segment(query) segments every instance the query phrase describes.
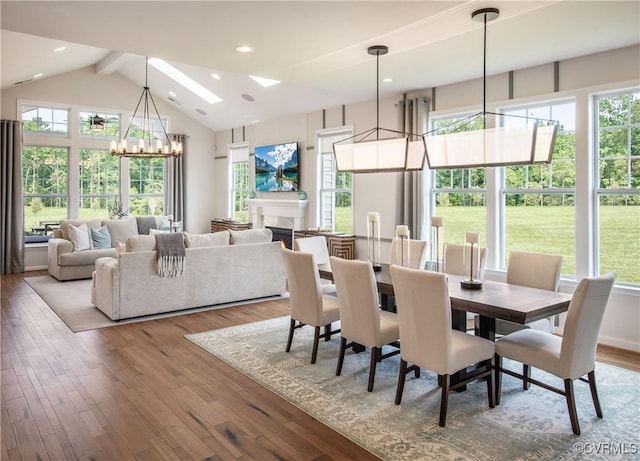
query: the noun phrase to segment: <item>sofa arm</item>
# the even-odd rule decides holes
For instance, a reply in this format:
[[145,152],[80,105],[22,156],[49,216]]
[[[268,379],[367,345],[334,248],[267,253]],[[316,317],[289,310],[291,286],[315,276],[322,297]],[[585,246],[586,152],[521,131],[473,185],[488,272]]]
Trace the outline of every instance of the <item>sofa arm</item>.
[[60,279],[60,255],[73,252],[73,246],[70,241],[62,238],[51,238],[48,242],[48,253],[47,257],[48,263],[48,273],[58,279]]
[[117,258],[105,257],[101,257],[96,260],[95,265],[95,292],[94,301],[97,308],[114,320],[120,320],[120,272]]

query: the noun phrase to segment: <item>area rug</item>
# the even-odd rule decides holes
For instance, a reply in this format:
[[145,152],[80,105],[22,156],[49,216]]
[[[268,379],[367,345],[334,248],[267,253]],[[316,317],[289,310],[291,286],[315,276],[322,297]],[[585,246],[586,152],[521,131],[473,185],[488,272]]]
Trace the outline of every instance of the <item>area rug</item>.
[[[254,300],[201,307],[114,321],[97,308],[91,302],[91,279],[60,282],[48,274],[43,276],[25,277],[24,279],[42,299],[73,332],[77,332],[119,325],[199,312],[255,302]],[[262,298],[258,301],[264,301],[281,297],[273,297],[271,298]]]
[[[290,318],[280,318],[185,336],[191,341],[382,459],[391,460],[437,459],[442,460],[563,460],[584,459],[585,454],[604,459],[637,459],[640,447],[639,415],[640,411],[640,374],[603,363],[597,363],[596,372],[604,419],[597,419],[587,383],[576,382],[576,398],[582,435],[576,436],[572,433],[564,397],[534,386],[523,392],[521,382],[509,376],[504,376],[501,404],[493,409],[488,406],[485,382],[471,383],[464,392],[450,394],[446,428],[438,427],[440,396],[436,375],[423,369],[419,380],[408,374],[401,406],[394,405],[399,361],[398,356],[383,360],[378,366],[373,393],[366,392],[370,353],[347,353],[341,377],[334,376],[340,339],[338,334],[328,342],[321,341],[316,365],[310,365],[312,327],[296,330],[291,353],[284,352]],[[562,384],[559,380],[534,369],[533,376]]]

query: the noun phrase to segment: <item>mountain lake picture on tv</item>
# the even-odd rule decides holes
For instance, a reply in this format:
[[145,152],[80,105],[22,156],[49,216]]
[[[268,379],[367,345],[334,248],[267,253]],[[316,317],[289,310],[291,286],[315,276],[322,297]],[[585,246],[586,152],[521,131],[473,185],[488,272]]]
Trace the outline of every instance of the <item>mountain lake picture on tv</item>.
[[256,192],[290,191],[294,192],[299,191],[298,142],[290,142],[258,147],[255,148],[255,164]]

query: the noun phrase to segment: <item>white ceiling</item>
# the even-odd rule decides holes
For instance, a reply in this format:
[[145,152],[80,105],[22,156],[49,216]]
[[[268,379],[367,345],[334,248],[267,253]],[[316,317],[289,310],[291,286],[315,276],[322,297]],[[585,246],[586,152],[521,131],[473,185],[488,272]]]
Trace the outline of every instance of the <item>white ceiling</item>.
[[[149,85],[155,98],[167,100],[170,90],[177,95],[174,106],[215,131],[375,98],[376,94],[376,58],[366,52],[369,45],[388,45],[390,54],[380,57],[380,77],[392,77],[393,83],[380,83],[380,97],[482,77],[482,24],[471,20],[471,12],[482,7],[499,7],[501,16],[487,26],[487,75],[494,74],[640,43],[640,1],[406,1],[292,1],[288,2],[256,1],[1,1],[1,88],[29,81],[38,72],[45,78],[94,64],[100,72],[118,72],[141,87],[144,83],[144,56],[162,57],[224,100],[211,106],[149,66]],[[281,80],[282,84],[263,89],[247,76],[251,74]],[[238,54],[234,47],[247,43],[255,49],[251,54]],[[66,50],[56,53],[52,50],[66,44]],[[211,77],[212,71],[220,75],[220,81]],[[242,94],[251,95],[253,103],[243,98]]]

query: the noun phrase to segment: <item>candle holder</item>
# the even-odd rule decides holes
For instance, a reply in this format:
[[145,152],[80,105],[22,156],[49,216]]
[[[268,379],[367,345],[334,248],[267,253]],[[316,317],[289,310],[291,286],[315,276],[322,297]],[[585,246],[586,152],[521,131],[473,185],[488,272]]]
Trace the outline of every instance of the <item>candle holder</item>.
[[368,259],[371,263],[374,271],[381,271],[382,267],[380,260],[380,218],[378,212],[369,212],[367,219],[367,253]]
[[432,268],[436,272],[440,272],[440,252],[441,230],[443,227],[443,218],[441,217],[434,216],[431,218],[432,242],[432,249],[431,260]]
[[404,267],[410,267],[410,246],[409,242],[410,238],[410,232],[407,225],[398,225],[396,228],[396,234],[395,238],[397,239],[395,249],[394,261],[397,264]]
[[476,232],[466,232],[465,237],[465,241],[463,254],[465,274],[461,282],[461,287],[467,289],[482,289],[482,281],[476,278],[477,276],[477,271],[479,256],[479,234]]

